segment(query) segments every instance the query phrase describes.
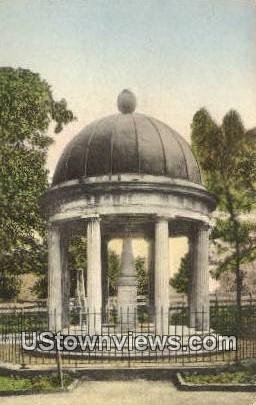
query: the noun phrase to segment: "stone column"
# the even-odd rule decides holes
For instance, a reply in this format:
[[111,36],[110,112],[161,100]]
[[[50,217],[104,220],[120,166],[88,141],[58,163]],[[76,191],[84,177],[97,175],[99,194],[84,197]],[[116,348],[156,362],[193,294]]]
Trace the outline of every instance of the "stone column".
[[156,334],[168,334],[169,324],[168,326],[169,320],[169,233],[168,220],[164,218],[158,218],[155,227],[155,316]]
[[136,328],[137,308],[137,282],[136,278],[135,269],[134,259],[132,247],[132,239],[126,236],[123,241],[123,246],[121,260],[121,270],[118,282],[117,302],[118,308],[119,319],[121,323],[122,330],[130,330]]
[[109,292],[108,277],[108,241],[107,237],[102,239],[101,250],[102,271],[102,319],[104,323],[107,319],[107,308]]
[[61,239],[60,230],[57,225],[50,225],[48,229],[48,299],[49,321],[49,329],[53,331],[60,331],[62,328],[62,276],[61,243]]
[[102,299],[101,271],[101,242],[100,217],[94,217],[89,219],[87,226],[87,290],[88,312],[88,327],[89,333],[94,334],[101,334],[101,321]]
[[68,266],[68,253],[69,239],[69,235],[63,230],[61,233],[61,260],[62,266],[61,264],[62,270],[62,327],[67,328],[69,325],[69,311],[70,289],[70,274]]
[[148,288],[149,294],[149,302],[150,320],[155,319],[152,317],[153,315],[155,304],[155,290],[154,292],[155,284],[155,268],[154,270],[155,264],[155,243],[154,239],[150,239],[148,242],[148,270],[149,290]]
[[188,255],[189,253],[189,271],[188,284],[189,282],[188,289],[188,303],[189,317],[189,321],[190,327],[195,327],[195,301],[196,295],[195,293],[196,289],[195,284],[196,286],[196,278],[194,262],[194,247],[195,233],[191,233],[188,238],[189,250]]
[[195,227],[195,232],[192,241],[193,250],[192,255],[192,272],[191,276],[190,305],[190,326],[196,328],[196,330],[205,331],[209,330],[209,273],[208,262],[209,226],[206,224],[200,224]]

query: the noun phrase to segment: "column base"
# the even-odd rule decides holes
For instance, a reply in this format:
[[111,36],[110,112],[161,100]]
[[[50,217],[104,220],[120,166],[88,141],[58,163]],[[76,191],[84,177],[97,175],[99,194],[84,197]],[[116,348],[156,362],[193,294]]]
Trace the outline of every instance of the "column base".
[[155,331],[156,335],[160,335],[160,336],[169,334],[169,309],[166,305],[166,307],[161,306],[163,307],[157,308],[156,307],[155,316]]
[[137,285],[129,285],[131,286],[123,285],[119,285],[118,288],[117,306],[118,310],[118,319],[122,330],[126,331],[128,330],[132,330],[136,328],[137,318]]

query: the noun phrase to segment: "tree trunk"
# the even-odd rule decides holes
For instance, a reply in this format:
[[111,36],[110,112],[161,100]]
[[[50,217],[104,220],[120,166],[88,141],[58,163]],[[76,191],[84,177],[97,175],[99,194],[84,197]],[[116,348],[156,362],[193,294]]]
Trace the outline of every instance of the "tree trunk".
[[240,315],[241,308],[242,288],[242,276],[240,266],[240,252],[239,235],[237,222],[235,222],[236,238],[236,244],[235,248],[236,252],[236,270],[235,268],[236,274],[236,298],[237,308]]
[[236,324],[236,336],[238,337],[239,334],[241,330],[241,312],[242,284],[242,276],[240,266],[240,247],[238,239],[236,242],[236,302],[237,306],[236,313],[236,320],[235,318]]
[[238,263],[236,266],[236,299],[237,307],[240,312],[241,309],[241,305],[242,287],[242,281],[240,267]]

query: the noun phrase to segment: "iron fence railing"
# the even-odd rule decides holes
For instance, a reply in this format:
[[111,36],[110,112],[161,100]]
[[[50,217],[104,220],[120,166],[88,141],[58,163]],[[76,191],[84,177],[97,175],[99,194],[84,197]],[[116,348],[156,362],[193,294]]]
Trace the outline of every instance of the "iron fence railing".
[[[61,356],[63,367],[83,367],[89,364],[116,365],[125,363],[130,366],[139,362],[145,365],[179,365],[201,363],[227,363],[254,358],[256,354],[256,305],[244,305],[239,311],[235,306],[211,305],[208,329],[195,327],[191,322],[191,313],[186,306],[172,306],[166,315],[163,310],[159,315],[154,309],[144,306],[138,307],[137,311],[121,310],[112,310],[101,312],[93,312],[80,308],[74,308],[65,319],[61,331],[51,330],[52,326],[48,321],[59,314],[49,314],[44,308],[32,311],[19,309],[0,312],[0,361],[23,366],[50,366],[55,364],[58,351]],[[187,344],[195,335],[203,340],[205,336],[216,343],[216,347],[212,346],[211,350],[207,350],[207,342],[196,351]],[[236,336],[236,350],[231,350],[219,345],[223,336]],[[156,346],[150,345],[156,336],[172,336],[171,347],[166,343]],[[101,347],[98,340],[94,347],[84,345],[87,336],[101,336]],[[206,316],[205,311],[194,313],[199,321],[199,325],[205,325],[203,321]],[[58,346],[56,338],[57,331],[62,338],[62,343],[66,339],[68,346]],[[135,338],[140,341],[139,349],[133,345]],[[50,332],[52,335],[42,335],[43,332]],[[35,339],[35,347],[30,351]]]

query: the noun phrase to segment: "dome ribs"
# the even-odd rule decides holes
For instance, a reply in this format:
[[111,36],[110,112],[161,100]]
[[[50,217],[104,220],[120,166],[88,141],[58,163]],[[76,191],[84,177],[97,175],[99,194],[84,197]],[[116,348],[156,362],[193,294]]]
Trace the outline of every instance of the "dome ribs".
[[156,131],[159,137],[162,149],[164,165],[164,171],[163,175],[167,175],[167,163],[165,149],[162,137],[158,127],[157,126],[150,117],[147,116],[146,119],[149,121]]
[[132,118],[134,128],[136,144],[137,155],[138,167],[138,172],[140,175],[141,168],[140,159],[139,144],[139,140],[137,128],[136,122],[134,117],[133,115],[131,116]]
[[116,119],[116,124],[115,129],[116,133],[113,139],[112,164],[112,174],[117,175],[127,173],[138,173],[138,166],[136,137],[134,128],[134,124],[130,114],[126,114],[124,115],[118,115]]
[[73,140],[70,145],[70,151],[67,157],[66,162],[66,166],[65,181],[76,179],[78,177],[82,177],[83,175],[84,148],[85,150],[86,148],[84,144],[85,143],[83,131],[77,135]]
[[[186,165],[187,165],[188,177],[189,180],[195,183],[201,183],[201,178],[200,169],[196,159],[192,152],[190,147],[188,143],[184,140],[182,138],[182,146],[185,157]],[[178,139],[181,138],[179,134],[177,134]],[[196,164],[192,164],[193,160]]]
[[148,174],[152,175],[163,176],[165,168],[161,141],[155,127],[152,124],[144,114],[135,113],[134,118],[136,125],[138,137],[139,146],[140,168],[139,174]]
[[177,132],[164,123],[152,117],[138,113],[114,114],[93,122],[83,129],[65,148],[57,165],[53,179],[52,186],[72,180],[80,181],[83,177],[87,178],[101,176],[109,176],[110,181],[112,175],[132,174],[158,176],[163,176],[173,179],[182,179],[194,183],[201,184],[201,178],[198,165],[189,145]]
[[110,166],[109,175],[112,176],[113,174],[113,151],[115,139],[117,135],[117,128],[116,130],[117,119],[114,123],[113,128],[111,133],[110,142]]
[[87,172],[88,166],[87,168],[88,162],[88,160],[90,151],[90,147],[92,143],[94,137],[97,132],[97,129],[100,123],[101,122],[105,119],[103,118],[99,120],[95,123],[95,125],[94,129],[89,138],[89,139],[85,153],[84,160],[84,177],[87,177]]
[[187,163],[186,154],[184,152],[183,147],[175,132],[173,132],[173,134],[175,137],[175,139],[180,148],[182,154],[184,159],[186,173],[187,175],[187,180],[189,180],[188,164]]
[[63,169],[63,165],[66,159],[66,153],[68,150],[69,145],[66,145],[58,162],[57,163],[53,177],[52,183],[53,185],[56,184],[61,183],[65,181],[65,174]]

